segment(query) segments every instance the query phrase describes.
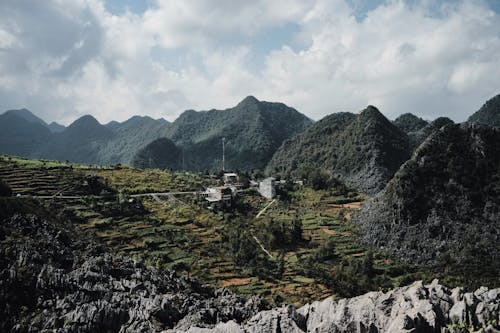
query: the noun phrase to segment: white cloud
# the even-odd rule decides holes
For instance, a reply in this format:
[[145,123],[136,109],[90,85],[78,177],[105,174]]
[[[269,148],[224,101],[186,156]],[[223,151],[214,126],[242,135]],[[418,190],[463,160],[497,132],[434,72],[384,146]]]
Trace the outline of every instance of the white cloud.
[[[147,114],[172,120],[187,108],[203,109],[230,107],[250,93],[261,99],[285,102],[316,119],[335,111],[358,111],[368,104],[374,104],[392,118],[403,112],[412,112],[428,118],[445,115],[462,121],[487,99],[500,91],[500,17],[480,2],[467,1],[430,10],[425,1],[410,6],[401,1],[390,1],[369,12],[361,22],[354,17],[353,9],[342,0],[278,1],[158,1],[143,14],[125,13],[119,16],[107,12],[101,0],[50,0],[39,2],[24,0],[10,0],[0,5],[0,100],[3,108],[27,107],[47,120],[56,120],[67,123],[84,114],[91,113],[101,121],[123,120],[135,114]],[[249,61],[259,49],[259,37],[291,22],[299,27],[296,38],[302,41],[302,49],[276,43],[276,48],[259,58],[265,59],[258,71]],[[153,56],[156,51],[167,55],[163,60]],[[170,52],[183,61],[171,60]]]

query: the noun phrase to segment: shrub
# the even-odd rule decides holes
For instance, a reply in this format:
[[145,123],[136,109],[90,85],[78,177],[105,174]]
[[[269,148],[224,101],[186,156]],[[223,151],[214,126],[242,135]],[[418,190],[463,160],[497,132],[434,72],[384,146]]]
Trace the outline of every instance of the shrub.
[[0,178],[0,196],[10,196],[12,195],[12,191],[8,184],[7,184],[2,180]]

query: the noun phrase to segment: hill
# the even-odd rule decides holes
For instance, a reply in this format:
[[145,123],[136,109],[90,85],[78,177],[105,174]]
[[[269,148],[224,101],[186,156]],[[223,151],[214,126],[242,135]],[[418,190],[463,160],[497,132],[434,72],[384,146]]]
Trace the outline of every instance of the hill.
[[133,158],[132,161],[132,165],[137,168],[156,168],[163,169],[178,170],[182,168],[182,153],[175,145],[172,141],[166,138],[161,138],[152,142],[145,147],[139,150]]
[[500,127],[500,94],[499,94],[489,100],[476,112],[468,118],[468,122],[477,123],[493,126]]
[[500,249],[498,245],[500,212],[500,130],[489,126],[465,123],[448,125],[433,133],[416,151],[410,160],[404,164],[382,192],[364,205],[354,219],[359,226],[366,243],[387,249],[398,258],[414,263],[426,263],[459,266],[467,278],[479,281],[481,271],[498,279],[500,263]]
[[275,154],[266,169],[268,173],[278,173],[286,176],[305,177],[314,169],[321,169],[344,181],[347,185],[360,189],[366,193],[373,194],[381,190],[399,167],[409,157],[408,136],[388,120],[374,106],[369,106],[358,115],[347,113],[339,113],[328,116],[319,121],[294,138],[285,142]]
[[427,121],[414,115],[410,113],[406,113],[397,117],[393,122],[394,126],[395,125],[404,132],[408,134],[408,133],[417,131],[426,126],[428,123]]
[[224,110],[196,111],[190,110],[183,113],[169,128],[166,136],[178,146],[183,148],[185,153],[185,165],[188,170],[220,170],[222,163],[222,138],[226,137],[226,168],[244,170],[263,169],[274,153],[284,140],[291,137],[300,132],[312,123],[311,120],[296,110],[281,103],[275,103],[259,101],[250,95],[233,108]]
[[115,122],[104,125],[113,132],[114,136],[99,149],[99,164],[114,164],[118,163],[131,164],[134,156],[138,151],[158,138],[165,136],[166,131],[171,123],[164,120],[155,120],[147,116],[134,116],[123,123]]

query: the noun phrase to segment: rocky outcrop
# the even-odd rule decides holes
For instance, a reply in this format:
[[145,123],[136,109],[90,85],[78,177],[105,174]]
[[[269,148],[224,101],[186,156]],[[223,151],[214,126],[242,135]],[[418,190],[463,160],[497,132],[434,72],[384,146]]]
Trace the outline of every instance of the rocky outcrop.
[[178,276],[172,271],[162,271],[131,259],[110,254],[90,239],[81,238],[69,224],[51,221],[32,215],[15,215],[2,221],[0,233],[4,239],[0,247],[0,319],[0,332],[36,332],[46,330],[53,332],[155,332],[171,329],[175,331],[188,329],[193,326],[210,327],[218,323],[232,320],[238,323],[251,317],[259,311],[265,309],[265,305],[259,297],[244,299],[224,289],[216,290],[200,284],[188,277]]
[[291,306],[260,312],[243,325],[238,325],[234,322],[220,324],[211,329],[199,330],[193,327],[185,332],[249,332],[253,333],[264,332],[313,332],[317,333],[336,332],[384,332],[388,333],[411,332],[498,332],[500,320],[500,289],[488,289],[483,287],[473,292],[465,292],[462,288],[449,289],[443,286],[435,279],[431,284],[425,285],[420,281],[406,287],[397,288],[388,292],[371,292],[364,295],[349,299],[343,299],[336,301],[331,298],[309,304],[297,309]]
[[380,194],[363,204],[359,213],[353,216],[353,220],[359,227],[364,241],[372,246],[383,247],[399,259],[413,263],[434,264],[439,261],[467,268],[475,279],[480,271],[488,271],[495,276],[500,265],[500,171],[500,129],[483,125],[463,123],[447,125],[435,132],[416,150],[411,159],[404,164]]
[[[354,298],[337,300],[329,298],[298,308],[287,306],[270,310],[258,296],[245,299],[225,289],[216,290],[198,283],[191,278],[180,276],[171,271],[154,268],[129,258],[110,254],[90,237],[65,221],[50,220],[41,209],[38,215],[18,214],[1,219],[0,227],[0,332],[7,332],[208,332],[233,333],[288,332],[463,332],[463,328],[485,329],[481,332],[499,332],[500,289],[481,288],[472,293],[459,288],[451,290],[434,281],[427,286],[420,282],[386,292],[373,292]],[[33,203],[17,201],[13,198],[2,198],[18,205],[17,211],[33,210]]]

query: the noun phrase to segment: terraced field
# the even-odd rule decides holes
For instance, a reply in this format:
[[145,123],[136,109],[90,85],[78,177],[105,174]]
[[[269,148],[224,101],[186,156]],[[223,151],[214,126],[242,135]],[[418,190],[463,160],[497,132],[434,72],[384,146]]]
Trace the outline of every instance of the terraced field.
[[[242,193],[237,200],[235,210],[227,212],[207,210],[202,204],[203,199],[190,195],[132,198],[129,194],[150,192],[195,191],[218,181],[214,179],[195,174],[170,173],[157,170],[142,171],[126,167],[107,168],[42,161],[0,158],[0,177],[12,187],[14,194],[55,196],[39,201],[61,217],[71,219],[85,232],[93,234],[112,250],[144,261],[160,268],[171,268],[215,286],[231,288],[243,294],[262,294],[272,301],[301,304],[312,299],[320,299],[336,293],[335,289],[322,283],[308,268],[319,251],[327,245],[334,246],[333,258],[318,263],[327,271],[352,258],[364,259],[367,249],[358,242],[355,228],[350,222],[350,215],[359,207],[360,195],[347,197],[331,191],[314,191],[308,188],[299,188],[289,191],[288,198],[279,199],[256,217],[269,202],[252,191]],[[238,264],[231,247],[230,235],[241,221],[246,221],[247,241],[257,254],[267,258],[274,271],[266,275],[256,273],[256,269],[243,264]],[[266,244],[264,228],[271,223],[285,224],[299,220],[301,227],[301,240],[281,248],[272,249]],[[404,278],[405,271],[395,272],[395,265],[381,253],[376,253],[374,264],[380,275],[391,276],[383,280],[396,285]],[[101,196],[96,190],[107,190],[107,195]],[[89,187],[89,181],[98,183]]]

